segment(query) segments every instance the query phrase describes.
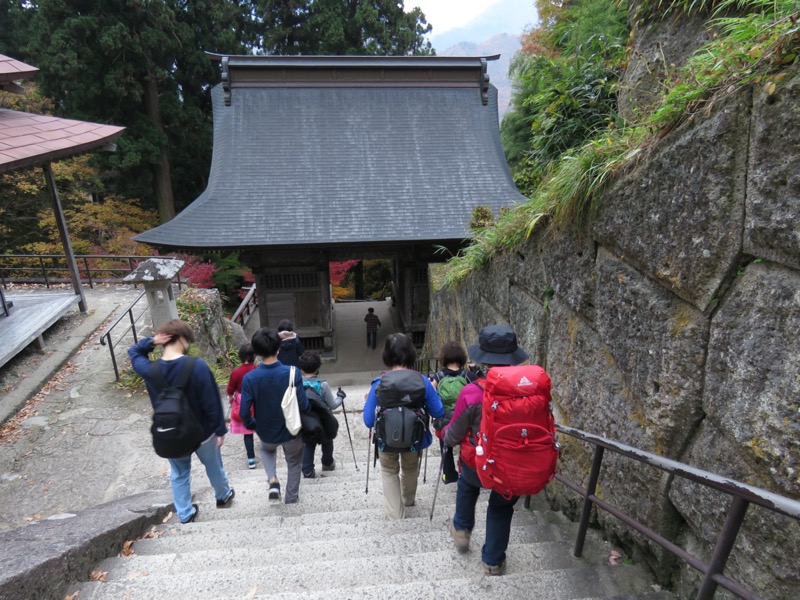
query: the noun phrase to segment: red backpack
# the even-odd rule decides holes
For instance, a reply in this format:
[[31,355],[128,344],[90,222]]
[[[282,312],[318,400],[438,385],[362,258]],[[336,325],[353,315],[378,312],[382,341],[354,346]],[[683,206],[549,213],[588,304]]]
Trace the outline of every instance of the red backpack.
[[534,365],[491,367],[486,378],[479,383],[484,390],[479,444],[476,448],[476,468],[483,487],[492,489],[506,497],[537,494],[554,477],[560,448],[556,436],[555,424],[551,404],[551,379],[541,367]]

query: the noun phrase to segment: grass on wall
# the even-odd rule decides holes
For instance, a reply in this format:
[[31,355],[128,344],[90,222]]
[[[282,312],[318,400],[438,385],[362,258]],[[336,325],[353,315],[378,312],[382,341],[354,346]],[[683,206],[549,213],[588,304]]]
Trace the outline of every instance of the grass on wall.
[[478,230],[467,248],[449,261],[443,279],[446,286],[457,285],[473,272],[487,265],[496,254],[518,248],[543,223],[559,229],[586,219],[596,208],[608,179],[621,168],[641,156],[645,150],[672,128],[713,107],[716,102],[745,85],[759,85],[769,94],[774,93],[783,77],[781,68],[797,62],[800,49],[800,4],[795,0],[728,0],[718,3],[682,0],[670,3],[660,3],[652,9],[689,13],[713,9],[714,18],[708,24],[720,33],[701,48],[665,83],[668,88],[659,106],[642,122],[605,131],[580,148],[569,150],[551,168],[528,201],[501,215],[498,220]]

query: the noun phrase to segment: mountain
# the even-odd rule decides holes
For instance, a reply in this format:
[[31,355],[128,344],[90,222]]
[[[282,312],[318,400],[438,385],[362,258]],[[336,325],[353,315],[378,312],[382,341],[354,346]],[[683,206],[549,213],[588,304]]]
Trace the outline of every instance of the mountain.
[[498,33],[480,43],[462,42],[451,46],[444,50],[437,50],[437,56],[488,56],[500,53],[500,59],[488,62],[488,70],[490,81],[498,90],[498,113],[501,120],[507,111],[512,91],[512,85],[508,75],[508,71],[511,60],[520,47],[519,36],[506,33]]
[[447,49],[464,41],[488,40],[500,32],[507,32],[511,35],[516,36],[522,34],[524,30],[537,21],[537,14],[533,0],[500,0],[491,4],[478,16],[462,27],[446,30],[442,33],[438,33],[436,23],[431,23],[433,27],[431,38],[433,44],[437,49]]

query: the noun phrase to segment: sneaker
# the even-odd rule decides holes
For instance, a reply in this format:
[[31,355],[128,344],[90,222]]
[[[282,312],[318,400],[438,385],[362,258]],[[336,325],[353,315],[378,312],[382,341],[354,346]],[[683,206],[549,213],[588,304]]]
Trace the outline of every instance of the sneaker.
[[247,464],[249,469],[255,469],[256,467],[256,460],[254,459],[248,459]]
[[484,575],[491,576],[499,576],[504,574],[506,570],[506,562],[507,561],[503,560],[500,565],[494,566],[490,566],[483,562],[481,564],[483,568]]
[[232,487],[227,496],[222,500],[217,500],[216,503],[217,508],[226,508],[230,507],[235,495],[235,491]]
[[314,468],[312,468],[312,469],[310,472],[306,473],[304,472],[302,477],[312,479],[316,477],[316,473]]
[[336,465],[335,460],[329,465],[322,465],[322,470],[323,472],[330,471],[334,471],[336,467]]
[[457,530],[451,520],[450,527],[450,533],[456,548],[461,553],[468,552],[471,533],[469,530]]
[[270,500],[280,500],[280,482],[274,482],[269,484],[269,490],[268,495]]
[[187,524],[193,522],[196,518],[199,512],[199,506],[196,504],[192,504],[194,511],[192,515],[184,521],[181,521],[182,524]]

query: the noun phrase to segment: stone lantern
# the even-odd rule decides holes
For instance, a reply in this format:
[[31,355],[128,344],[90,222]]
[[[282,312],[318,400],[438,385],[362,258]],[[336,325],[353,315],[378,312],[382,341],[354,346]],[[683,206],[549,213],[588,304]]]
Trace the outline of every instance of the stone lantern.
[[124,281],[132,283],[140,283],[144,284],[154,330],[167,321],[179,318],[176,301],[172,286],[172,280],[178,273],[184,264],[182,260],[167,258],[150,258],[140,263],[131,273],[124,277]]

